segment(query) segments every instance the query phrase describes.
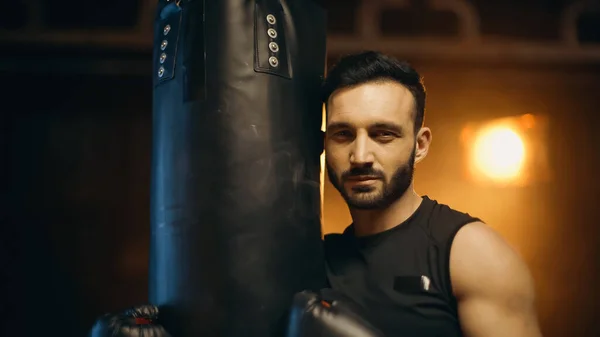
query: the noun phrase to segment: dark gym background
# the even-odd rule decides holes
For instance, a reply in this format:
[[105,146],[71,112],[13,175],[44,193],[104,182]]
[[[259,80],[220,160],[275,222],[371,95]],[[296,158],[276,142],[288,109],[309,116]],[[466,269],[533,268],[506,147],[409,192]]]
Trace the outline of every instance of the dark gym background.
[[[523,255],[536,278],[540,319],[545,337],[600,335],[595,312],[598,306],[600,228],[598,221],[600,150],[600,4],[596,1],[546,0],[394,1],[358,0],[326,0],[329,13],[328,52],[329,64],[342,54],[365,49],[379,49],[410,61],[424,74],[429,96],[426,121],[433,129],[434,141],[428,158],[417,169],[416,190],[485,219],[508,239]],[[151,133],[151,37],[155,0],[83,0],[75,2],[42,0],[1,1],[0,22],[0,79],[2,83],[0,109],[0,335],[43,336],[84,336],[97,315],[146,301],[147,291]],[[473,181],[465,173],[464,125],[527,114],[547,120],[536,138],[546,150],[545,164],[531,169],[529,180],[519,186],[486,184]],[[348,223],[347,211],[328,182],[324,192],[324,232],[341,231]]]

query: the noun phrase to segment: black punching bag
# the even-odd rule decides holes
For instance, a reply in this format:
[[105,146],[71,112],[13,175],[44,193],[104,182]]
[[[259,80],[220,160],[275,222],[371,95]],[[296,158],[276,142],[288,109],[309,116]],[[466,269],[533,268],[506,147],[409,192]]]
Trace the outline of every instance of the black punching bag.
[[160,0],[155,25],[154,56],[154,75],[150,285],[150,302],[161,307],[161,322],[175,337],[260,337],[283,336],[288,312],[294,293],[306,289],[317,290],[325,286],[320,220],[320,201],[321,105],[319,89],[325,66],[325,11],[315,0]]

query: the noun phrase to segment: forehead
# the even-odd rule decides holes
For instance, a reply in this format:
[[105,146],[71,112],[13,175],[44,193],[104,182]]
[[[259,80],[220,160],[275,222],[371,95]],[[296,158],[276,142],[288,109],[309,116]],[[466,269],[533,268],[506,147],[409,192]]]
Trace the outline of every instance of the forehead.
[[394,123],[403,125],[412,123],[415,103],[414,98],[410,91],[405,87],[397,82],[389,81],[383,82],[372,82],[353,87],[340,89],[334,92],[331,96],[328,102],[327,123],[335,123],[339,122],[350,123],[356,126],[366,125],[378,122]]

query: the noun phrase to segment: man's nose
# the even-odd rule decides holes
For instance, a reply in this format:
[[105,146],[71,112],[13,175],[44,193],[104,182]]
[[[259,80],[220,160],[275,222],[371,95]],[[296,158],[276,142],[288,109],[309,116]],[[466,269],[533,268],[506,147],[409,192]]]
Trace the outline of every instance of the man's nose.
[[350,153],[350,164],[357,166],[363,166],[367,165],[368,166],[373,164],[374,158],[373,154],[370,148],[369,143],[368,137],[360,137],[360,136],[355,139],[352,149]]

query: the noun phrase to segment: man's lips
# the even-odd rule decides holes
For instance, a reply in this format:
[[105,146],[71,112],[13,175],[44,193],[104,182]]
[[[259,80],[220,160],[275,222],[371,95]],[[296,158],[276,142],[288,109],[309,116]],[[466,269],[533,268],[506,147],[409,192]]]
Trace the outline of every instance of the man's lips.
[[346,181],[353,182],[355,182],[368,181],[381,179],[379,177],[375,176],[351,176],[346,179]]

